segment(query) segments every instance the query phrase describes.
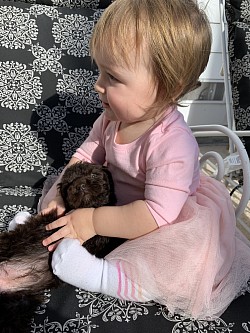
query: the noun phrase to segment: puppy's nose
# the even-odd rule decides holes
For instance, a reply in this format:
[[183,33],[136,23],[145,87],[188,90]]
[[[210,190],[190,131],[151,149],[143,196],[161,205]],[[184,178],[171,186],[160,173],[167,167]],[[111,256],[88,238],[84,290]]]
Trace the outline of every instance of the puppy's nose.
[[85,184],[81,184],[78,190],[79,192],[83,192],[83,194],[86,190],[86,185]]

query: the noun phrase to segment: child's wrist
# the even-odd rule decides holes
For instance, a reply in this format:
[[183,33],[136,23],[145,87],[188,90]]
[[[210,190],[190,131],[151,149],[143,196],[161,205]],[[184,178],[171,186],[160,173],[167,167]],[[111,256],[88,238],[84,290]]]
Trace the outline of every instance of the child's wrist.
[[96,208],[92,208],[92,222],[93,230],[95,234],[96,235],[97,235],[95,223],[95,218]]

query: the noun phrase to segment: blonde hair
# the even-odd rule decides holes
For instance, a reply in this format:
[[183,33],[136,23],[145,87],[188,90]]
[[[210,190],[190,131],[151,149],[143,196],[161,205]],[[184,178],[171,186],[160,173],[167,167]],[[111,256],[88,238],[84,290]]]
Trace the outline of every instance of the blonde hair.
[[118,63],[129,66],[128,47],[135,48],[137,61],[146,49],[149,57],[148,65],[154,81],[157,86],[157,98],[151,109],[163,110],[167,106],[178,104],[178,101],[183,95],[199,86],[199,76],[204,70],[207,64],[210,52],[211,44],[211,33],[209,24],[205,14],[201,12],[193,0],[116,0],[106,9],[97,23],[91,40],[90,47],[92,58],[98,53],[104,53],[111,59]]

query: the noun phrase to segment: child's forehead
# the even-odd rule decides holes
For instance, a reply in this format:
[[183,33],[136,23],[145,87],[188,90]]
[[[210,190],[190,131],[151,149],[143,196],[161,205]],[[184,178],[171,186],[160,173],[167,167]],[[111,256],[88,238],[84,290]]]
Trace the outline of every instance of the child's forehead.
[[118,50],[108,48],[100,50],[97,49],[93,56],[93,58],[98,67],[107,68],[105,69],[114,68],[120,68],[118,67],[124,68],[129,67],[131,61],[131,57],[129,57],[127,53],[123,52],[119,52]]
[[146,47],[145,48],[145,43],[141,43],[144,45],[136,45],[135,40],[129,40],[125,41],[119,40],[119,42],[109,43],[102,43],[102,42],[98,45],[96,45],[95,50],[92,51],[92,55],[95,62],[99,65],[114,67],[120,67],[125,69],[129,68],[129,69],[137,67],[139,63],[143,62],[148,64],[148,51]]

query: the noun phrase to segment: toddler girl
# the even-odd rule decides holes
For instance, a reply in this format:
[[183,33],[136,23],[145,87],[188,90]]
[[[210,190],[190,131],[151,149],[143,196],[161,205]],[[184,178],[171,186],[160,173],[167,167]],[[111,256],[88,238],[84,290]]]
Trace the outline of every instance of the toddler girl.
[[[104,111],[94,124],[89,136],[73,156],[69,164],[84,161],[107,165],[113,176],[118,206],[83,209],[78,209],[58,219],[46,228],[51,229],[63,227],[42,242],[50,251],[54,250],[52,264],[54,273],[61,279],[75,286],[95,292],[100,292],[124,299],[142,302],[152,300],[166,305],[170,311],[197,318],[220,315],[246,285],[250,274],[250,251],[247,245],[235,236],[235,219],[230,197],[224,185],[208,177],[200,176],[198,157],[199,150],[195,139],[176,107],[182,96],[199,85],[199,77],[207,63],[210,51],[211,39],[209,24],[193,0],[116,0],[106,10],[97,24],[91,42],[91,54],[100,71],[100,75],[95,86],[103,105]],[[95,234],[127,238],[126,242],[102,260],[91,255],[80,245]],[[42,202],[42,213],[56,207],[59,214],[63,216],[64,208],[61,198],[57,192],[59,178]]]

